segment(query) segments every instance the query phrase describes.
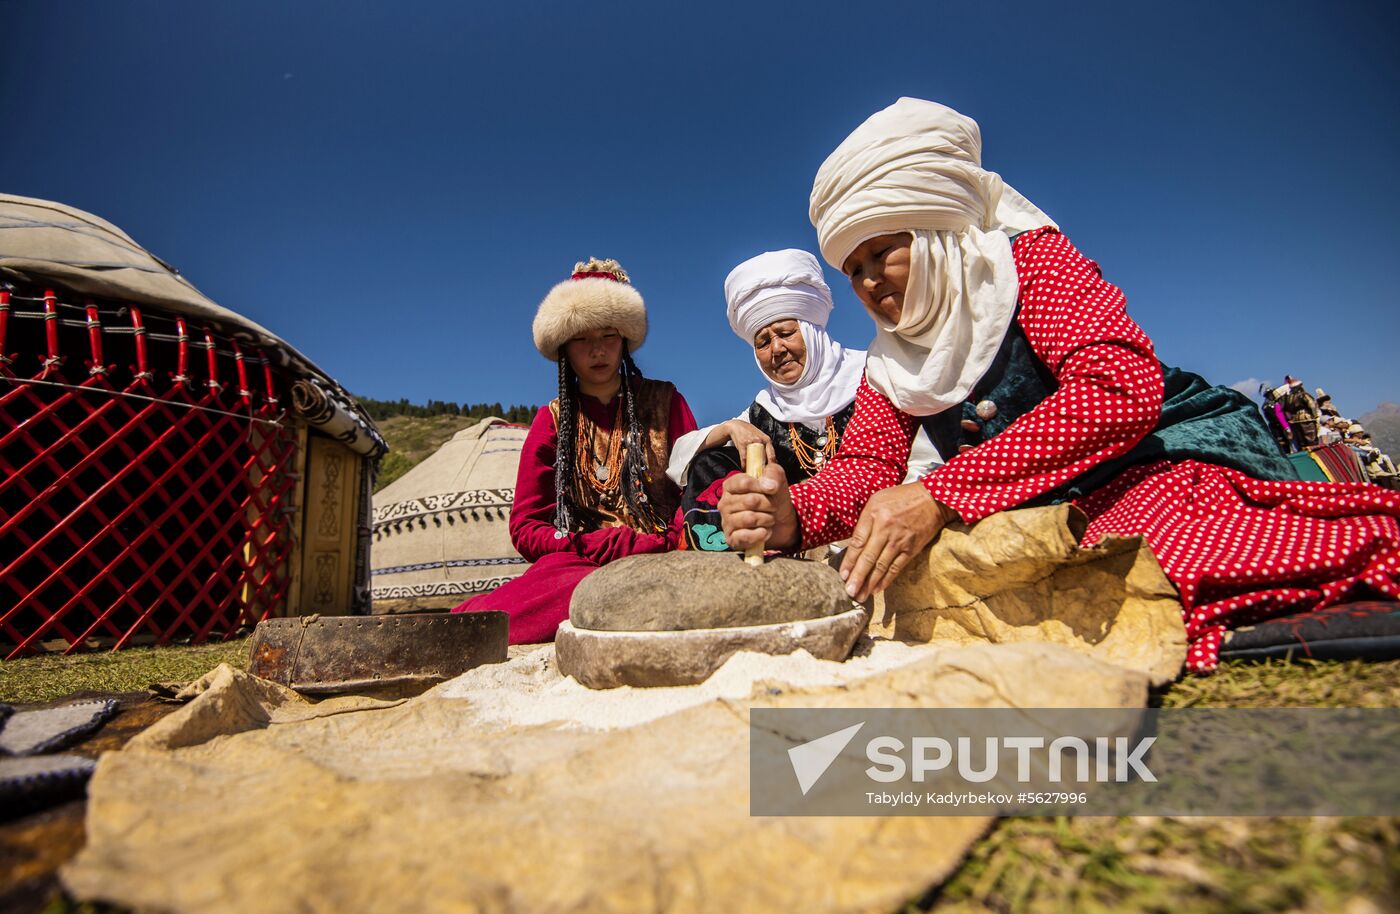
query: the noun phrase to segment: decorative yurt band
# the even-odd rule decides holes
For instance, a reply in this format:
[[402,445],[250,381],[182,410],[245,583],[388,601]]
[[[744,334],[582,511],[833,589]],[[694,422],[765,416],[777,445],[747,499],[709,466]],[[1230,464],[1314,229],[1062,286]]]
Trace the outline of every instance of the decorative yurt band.
[[308,379],[295,382],[292,386],[292,402],[299,415],[323,433],[339,441],[355,453],[374,458],[384,455],[388,449],[384,440],[377,432],[358,419],[350,404],[341,399],[337,394],[315,380]]

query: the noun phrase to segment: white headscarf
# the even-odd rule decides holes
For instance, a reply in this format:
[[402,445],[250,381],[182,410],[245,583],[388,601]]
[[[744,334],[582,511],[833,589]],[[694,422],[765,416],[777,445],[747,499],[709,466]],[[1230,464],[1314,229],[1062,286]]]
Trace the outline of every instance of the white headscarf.
[[803,374],[791,385],[773,381],[755,397],[760,406],[781,421],[803,423],[817,427],[852,401],[864,370],[865,351],[845,349],[824,330],[833,307],[832,297],[816,258],[804,251],[791,249],[761,254],[736,266],[724,282],[730,328],[751,347],[759,330],[778,320],[797,319],[807,349]]
[[844,140],[819,168],[811,194],[809,214],[826,260],[839,269],[858,244],[878,235],[905,232],[912,234],[910,273],[899,324],[891,326],[873,312],[877,329],[866,361],[866,377],[901,410],[914,415],[930,415],[960,404],[994,359],[1014,314],[1019,286],[1008,235],[1055,223],[994,173],[981,168],[981,138],[976,122],[941,104],[903,97],[898,102],[870,117]]

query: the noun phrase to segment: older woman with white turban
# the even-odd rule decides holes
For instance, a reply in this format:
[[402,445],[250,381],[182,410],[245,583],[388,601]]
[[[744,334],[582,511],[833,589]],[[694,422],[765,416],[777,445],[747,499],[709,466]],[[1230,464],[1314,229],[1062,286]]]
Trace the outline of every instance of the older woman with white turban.
[[[1189,640],[1188,668],[1213,669],[1226,628],[1247,620],[1319,608],[1351,597],[1400,596],[1400,496],[1372,485],[1298,482],[1246,396],[1158,362],[1150,339],[1126,313],[1124,297],[1043,213],[981,164],[981,138],[976,122],[936,103],[906,98],[866,120],[826,159],[813,184],[810,213],[826,261],[844,271],[875,323],[876,335],[841,449],[816,477],[791,487],[775,466],[760,481],[737,475],[726,481],[721,506],[723,529],[731,546],[794,549],[851,537],[841,571],[851,595],[862,600],[884,587],[951,520],[969,522],[1018,506],[1070,500],[1087,514],[1086,547],[1109,535],[1143,535],[1180,593]],[[948,461],[915,483],[899,485],[911,437],[922,426]]]
[[[730,329],[752,349],[755,361],[768,382],[744,413],[726,422],[703,428],[681,437],[673,446],[667,474],[683,490],[684,548],[714,551],[726,550],[717,504],[724,478],[743,469],[742,455],[748,442],[765,442],[769,460],[776,460],[792,483],[814,475],[835,453],[854,408],[856,392],[864,373],[865,351],[847,349],[829,336],[826,329],[834,304],[817,258],[805,251],[790,249],[760,254],[736,266],[727,277],[724,288]],[[915,442],[911,474],[925,471],[938,459],[925,435]]]

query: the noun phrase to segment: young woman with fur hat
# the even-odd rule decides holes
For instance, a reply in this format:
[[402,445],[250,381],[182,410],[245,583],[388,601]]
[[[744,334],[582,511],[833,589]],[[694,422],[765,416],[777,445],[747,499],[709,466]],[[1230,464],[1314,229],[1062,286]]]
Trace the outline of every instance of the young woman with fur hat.
[[669,382],[644,379],[631,356],[648,334],[644,301],[616,260],[592,260],[577,264],[571,278],[555,286],[542,301],[533,323],[534,342],[543,356],[558,366],[559,396],[536,414],[522,449],[510,525],[513,546],[533,565],[525,574],[493,591],[463,603],[456,611],[502,610],[510,614],[510,643],[548,642],[567,615],[571,594],[583,577],[600,566],[627,555],[668,551],[678,541],[678,531],[671,528],[681,494],[664,473],[673,441],[697,427],[687,403]]
[[[1149,338],[1126,313],[1125,298],[1041,211],[981,164],[981,136],[975,121],[937,103],[905,98],[862,123],[823,163],[813,185],[810,212],[824,258],[846,274],[877,328],[841,448],[817,476],[790,488],[775,464],[760,481],[736,474],[726,481],[720,505],[725,535],[732,547],[802,548],[851,537],[841,570],[851,594],[861,600],[881,589],[954,518],[968,523],[1016,506],[1070,501],[1087,516],[1084,546],[1108,536],[1144,536],[1180,595],[1189,642],[1188,669],[1212,670],[1228,627],[1359,598],[1400,598],[1400,495],[1363,483],[1302,483],[1274,444],[1248,397],[1160,363]],[[922,426],[947,460],[916,483],[900,485],[911,439]]]

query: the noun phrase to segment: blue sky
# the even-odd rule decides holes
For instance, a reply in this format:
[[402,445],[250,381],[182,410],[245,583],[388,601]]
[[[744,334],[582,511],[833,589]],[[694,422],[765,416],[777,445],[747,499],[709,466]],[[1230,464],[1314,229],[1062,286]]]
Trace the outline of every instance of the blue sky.
[[[373,397],[543,403],[553,395],[554,373],[530,344],[529,324],[541,296],[587,255],[618,257],[649,304],[653,334],[637,358],[646,374],[675,381],[703,421],[733,416],[759,387],[758,370],[723,318],[722,281],[733,264],[763,250],[816,245],[805,211],[813,173],[829,151],[866,116],[904,94],[939,100],[977,118],[983,129],[985,162],[1043,208],[1127,295],[1130,311],[1154,339],[1161,357],[1224,384],[1293,374],[1329,390],[1345,414],[1400,400],[1400,309],[1392,276],[1400,214],[1400,7],[1392,3],[802,3],[607,4],[74,2],[0,1],[1,189],[73,204],[113,221],[219,301],[282,334],[355,392]],[[865,346],[872,327],[838,273],[828,270],[838,305],[831,331],[848,345]]]

